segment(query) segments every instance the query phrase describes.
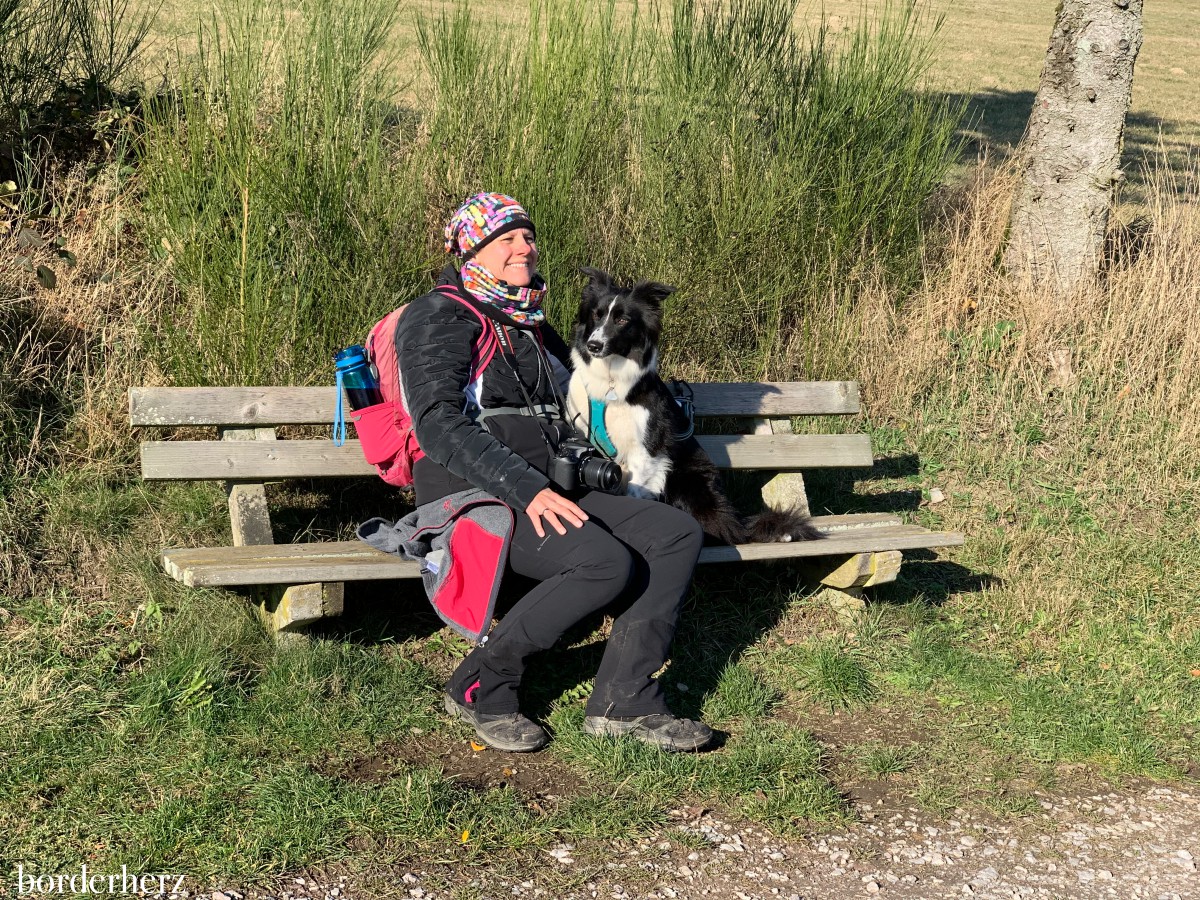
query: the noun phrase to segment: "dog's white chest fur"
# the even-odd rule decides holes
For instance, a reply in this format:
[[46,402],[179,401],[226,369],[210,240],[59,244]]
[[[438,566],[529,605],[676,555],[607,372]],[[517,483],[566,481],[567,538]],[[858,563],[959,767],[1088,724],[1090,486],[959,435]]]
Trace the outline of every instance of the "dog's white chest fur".
[[624,492],[634,497],[657,498],[663,494],[671,460],[666,456],[654,457],[648,452],[647,443],[650,411],[647,407],[627,402],[627,398],[634,385],[648,371],[652,371],[656,360],[652,356],[649,366],[639,365],[624,357],[612,356],[585,362],[577,350],[572,350],[573,372],[567,396],[568,410],[574,424],[584,435],[590,431],[591,399],[605,401],[604,427],[616,452],[615,461],[622,467]]

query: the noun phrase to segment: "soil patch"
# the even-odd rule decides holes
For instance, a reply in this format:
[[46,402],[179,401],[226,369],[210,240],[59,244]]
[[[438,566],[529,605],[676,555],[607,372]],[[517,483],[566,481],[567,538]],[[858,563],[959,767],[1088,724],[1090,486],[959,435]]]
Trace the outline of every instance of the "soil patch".
[[446,778],[466,787],[482,791],[507,788],[528,799],[555,801],[580,794],[587,788],[584,781],[547,753],[508,753],[490,749],[476,750],[478,744],[444,735],[431,735],[406,747],[409,765],[438,766]]
[[555,801],[582,793],[586,786],[584,781],[548,754],[505,753],[487,748],[476,751],[478,744],[449,735],[439,733],[421,736],[409,742],[386,742],[370,752],[343,759],[330,759],[313,766],[322,775],[360,783],[379,783],[394,777],[406,775],[414,767],[439,769],[443,777],[468,789],[482,791],[508,788],[535,805],[540,801]]

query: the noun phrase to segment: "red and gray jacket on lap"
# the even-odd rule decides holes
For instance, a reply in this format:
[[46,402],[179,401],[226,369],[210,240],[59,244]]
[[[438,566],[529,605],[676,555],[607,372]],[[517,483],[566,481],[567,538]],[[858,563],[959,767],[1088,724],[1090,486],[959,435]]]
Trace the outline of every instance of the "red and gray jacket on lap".
[[442,620],[473,642],[481,641],[490,628],[498,591],[505,569],[514,523],[512,510],[498,499],[478,489],[456,493],[423,505],[396,522],[377,517],[360,525],[357,534],[360,539],[379,550],[419,562],[423,584],[434,609]]

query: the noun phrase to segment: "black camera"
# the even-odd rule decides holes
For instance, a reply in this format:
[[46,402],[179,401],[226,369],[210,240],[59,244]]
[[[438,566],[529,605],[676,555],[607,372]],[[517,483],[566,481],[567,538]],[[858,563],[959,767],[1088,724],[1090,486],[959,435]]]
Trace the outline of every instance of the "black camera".
[[584,487],[615,494],[621,490],[622,471],[619,465],[606,458],[587,441],[577,437],[568,437],[559,443],[557,455],[550,460],[548,476],[558,487],[568,490]]

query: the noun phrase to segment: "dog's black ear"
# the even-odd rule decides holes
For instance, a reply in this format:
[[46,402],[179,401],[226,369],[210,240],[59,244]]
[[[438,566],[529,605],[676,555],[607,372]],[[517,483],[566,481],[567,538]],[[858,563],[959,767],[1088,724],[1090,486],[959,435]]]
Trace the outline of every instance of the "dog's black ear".
[[602,270],[591,267],[580,267],[580,272],[588,277],[592,283],[607,286],[612,285],[612,278],[610,274]]
[[659,306],[671,294],[675,292],[675,287],[657,282],[647,281],[636,284],[632,291],[632,295],[637,299]]

